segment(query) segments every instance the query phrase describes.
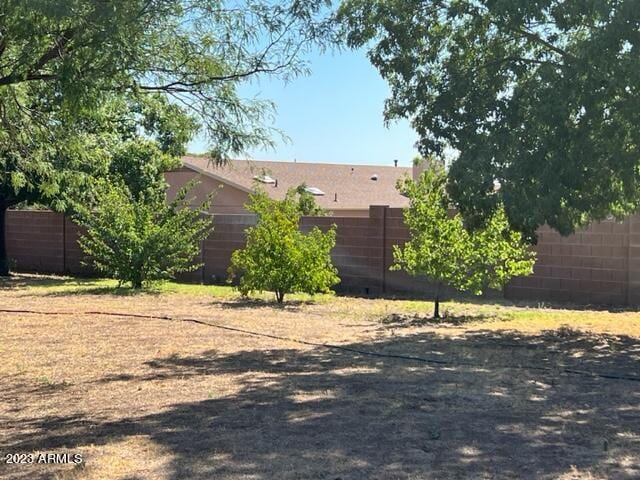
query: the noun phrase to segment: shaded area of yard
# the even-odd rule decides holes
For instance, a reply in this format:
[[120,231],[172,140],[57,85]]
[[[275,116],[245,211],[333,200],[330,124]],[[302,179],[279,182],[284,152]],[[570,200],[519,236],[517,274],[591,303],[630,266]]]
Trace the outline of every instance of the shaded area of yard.
[[[458,320],[447,324],[432,324],[415,312],[429,305],[385,300],[325,299],[315,303],[304,299],[290,309],[237,304],[232,309],[226,300],[190,292],[128,297],[93,295],[42,297],[42,290],[19,287],[0,294],[3,305],[79,312],[77,317],[2,315],[1,347],[4,360],[0,382],[0,451],[71,451],[85,454],[84,466],[0,466],[0,476],[8,478],[77,478],[312,479],[617,478],[640,478],[640,383],[561,373],[563,367],[606,373],[637,375],[640,358],[640,319],[636,313],[567,312],[458,304],[448,305]],[[444,359],[447,365],[375,357],[232,333],[197,325],[150,320],[85,316],[80,312],[94,306],[110,310],[190,316],[247,329],[338,344],[360,350]],[[545,372],[504,366],[533,365],[551,368]]]

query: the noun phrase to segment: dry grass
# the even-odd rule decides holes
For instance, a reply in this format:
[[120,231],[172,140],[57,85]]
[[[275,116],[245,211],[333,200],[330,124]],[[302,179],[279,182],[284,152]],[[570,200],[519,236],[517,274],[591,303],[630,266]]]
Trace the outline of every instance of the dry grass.
[[[637,313],[526,307],[503,304],[449,302],[443,306],[451,314],[444,323],[433,323],[426,314],[433,304],[420,301],[297,296],[283,309],[265,300],[267,296],[242,301],[228,288],[167,284],[139,294],[115,290],[113,282],[22,275],[0,286],[0,309],[27,309],[71,315],[0,313],[0,453],[21,452],[83,453],[82,465],[0,465],[1,478],[120,479],[392,479],[527,478],[590,479],[640,477],[640,382],[567,374],[566,369],[627,376],[639,375],[640,345],[640,317]],[[87,311],[116,312],[196,318],[219,325],[362,350],[446,361],[442,364],[369,356],[180,322],[91,314]]]

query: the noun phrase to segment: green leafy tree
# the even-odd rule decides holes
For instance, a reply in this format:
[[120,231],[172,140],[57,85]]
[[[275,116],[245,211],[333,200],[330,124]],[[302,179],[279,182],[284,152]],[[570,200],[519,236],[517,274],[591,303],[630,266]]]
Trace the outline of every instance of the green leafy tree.
[[297,201],[299,212],[304,216],[328,216],[329,212],[325,209],[317,204],[315,197],[307,190],[307,186],[303,183],[297,187],[290,189],[287,193],[287,197]]
[[[12,93],[22,100],[1,105],[7,98],[0,94],[0,275],[9,275],[9,264],[6,251],[4,226],[6,209],[18,205],[38,204],[62,211],[68,207],[67,198],[60,192],[83,191],[87,175],[91,172],[105,172],[110,157],[104,145],[91,130],[84,131],[84,126],[56,109],[40,113],[37,118],[25,114],[19,102],[28,103],[46,103],[42,96],[40,100],[23,94],[24,88],[15,88]],[[82,123],[91,123],[90,119],[85,116]]]
[[172,278],[178,273],[196,270],[200,265],[195,262],[200,253],[200,244],[212,231],[212,220],[203,214],[208,210],[208,202],[194,209],[185,198],[191,185],[185,186],[171,203],[167,203],[152,191],[145,191],[133,196],[125,183],[115,184],[102,179],[94,187],[94,202],[91,207],[78,206],[75,218],[86,230],[79,240],[80,246],[90,259],[89,263],[102,273],[118,280],[120,284],[129,283],[135,290],[150,282]]
[[332,265],[330,253],[335,244],[336,233],[335,226],[324,232],[317,227],[312,228],[307,234],[298,230],[301,215],[298,204],[289,196],[281,201],[271,199],[265,192],[258,190],[251,195],[247,208],[257,215],[257,225],[246,230],[247,239],[245,249],[233,251],[229,272],[231,282],[239,277],[238,289],[244,296],[254,291],[274,291],[278,303],[282,303],[286,294],[300,292],[312,294],[329,291],[330,287],[339,282],[336,268]]
[[46,205],[60,211],[68,209],[70,197],[86,192],[87,176],[104,174],[122,142],[143,131],[157,142],[161,151],[177,157],[197,129],[208,139],[214,159],[221,160],[250,148],[272,145],[273,130],[264,126],[273,110],[272,102],[241,98],[237,87],[261,75],[287,79],[306,71],[300,54],[313,44],[325,45],[332,38],[329,23],[324,20],[326,0],[295,0],[276,2],[269,0],[131,0],[111,3],[100,0],[36,0],[24,1],[0,0],[0,276],[9,273],[4,237],[4,218],[6,209],[25,202]]
[[140,139],[125,141],[114,153],[109,168],[108,177],[116,181],[123,181],[134,199],[144,196],[147,198],[154,195],[164,199],[165,190],[168,186],[164,178],[163,173],[181,165],[179,157],[172,156],[162,151],[156,142]]
[[[19,205],[42,205],[61,212],[71,213],[72,204],[82,204],[91,190],[91,178],[126,176],[130,184],[134,180],[140,184],[137,188],[147,188],[150,182],[158,182],[157,174],[180,161],[175,155],[184,153],[184,144],[195,132],[194,118],[183,111],[175,111],[168,101],[149,95],[132,97],[109,95],[94,109],[72,115],[57,107],[27,115],[14,103],[4,110],[6,121],[10,116],[14,121],[5,132],[0,129],[0,276],[9,274],[6,248],[4,244],[4,216],[7,209]],[[163,161],[145,164],[151,158],[136,154],[136,150],[151,144],[155,145],[153,155]],[[148,120],[147,115],[159,116],[171,114],[172,124]],[[153,102],[153,111],[148,108],[149,102]],[[134,157],[138,163],[132,164]],[[155,154],[162,151],[162,156]]]
[[[26,2],[3,0],[0,30],[0,100],[4,105],[14,102],[13,88],[20,86],[25,94],[30,95],[32,87],[52,93],[48,100],[76,112],[93,107],[106,91],[123,94],[150,93],[172,99],[176,109],[184,107],[197,116],[217,153],[240,153],[248,147],[272,143],[269,133],[263,126],[262,119],[272,110],[269,102],[241,99],[236,91],[239,84],[260,75],[289,78],[306,70],[300,54],[313,44],[325,45],[331,38],[331,24],[326,19],[327,0],[295,0],[274,2],[269,0],[129,0],[125,2],[105,2],[101,0],[33,0]],[[171,116],[160,116],[157,121],[171,123]]]
[[412,275],[422,275],[436,284],[434,317],[440,318],[439,303],[443,288],[447,285],[456,289],[478,295],[488,288],[501,289],[513,276],[531,274],[536,257],[523,241],[520,233],[510,228],[504,211],[501,207],[489,218],[484,226],[473,231],[467,230],[459,213],[452,214],[449,208],[450,203],[446,191],[446,174],[441,169],[428,169],[423,172],[417,182],[407,179],[398,184],[400,191],[410,199],[410,205],[404,212],[404,220],[410,232],[410,240],[403,246],[393,246],[394,264],[392,270],[403,270]]
[[[466,220],[479,225],[504,205],[511,225],[533,238],[537,227],[546,223],[563,234],[610,213],[621,217],[636,210],[640,204],[640,13],[637,0],[595,0],[591,1],[535,0],[344,0],[339,15],[347,31],[349,46],[369,46],[369,58],[390,85],[392,92],[385,109],[385,120],[408,117],[419,136],[419,148],[423,154],[443,154],[448,147],[460,153],[450,167],[449,193]],[[494,194],[494,180],[500,181],[501,189]]]

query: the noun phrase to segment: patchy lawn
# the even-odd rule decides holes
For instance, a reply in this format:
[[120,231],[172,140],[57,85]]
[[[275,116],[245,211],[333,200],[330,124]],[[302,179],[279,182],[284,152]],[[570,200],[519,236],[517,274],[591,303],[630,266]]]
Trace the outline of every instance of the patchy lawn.
[[[114,282],[21,275],[0,285],[0,310],[31,310],[44,313],[0,313],[0,477],[16,479],[48,478],[71,479],[487,479],[492,478],[625,479],[640,478],[640,313],[526,307],[506,304],[451,302],[442,305],[451,315],[444,323],[433,323],[426,314],[432,310],[431,302],[297,296],[284,309],[266,301],[268,295],[244,301],[228,288],[167,284],[140,294],[114,289]],[[82,463],[6,465],[6,453],[81,453]],[[196,319],[216,326],[266,334],[261,336],[194,323],[136,317],[131,314]],[[331,344],[344,349],[328,348],[312,344]]]

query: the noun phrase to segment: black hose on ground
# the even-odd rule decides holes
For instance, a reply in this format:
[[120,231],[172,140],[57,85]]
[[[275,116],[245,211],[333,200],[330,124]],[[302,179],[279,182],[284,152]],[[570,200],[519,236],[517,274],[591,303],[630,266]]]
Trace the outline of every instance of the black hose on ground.
[[[94,315],[124,317],[191,323],[253,336],[291,342],[308,346],[319,347],[334,350],[339,350],[361,355],[441,365],[464,366],[482,368],[488,365],[464,361],[453,362],[445,360],[407,355],[384,353],[358,349],[346,346],[333,344],[312,342],[295,338],[257,332],[235,327],[211,323],[195,318],[178,318],[165,315],[155,315],[97,311],[75,312],[49,312],[33,310],[5,309],[0,309],[0,313],[48,315],[53,316]],[[524,365],[498,364],[493,367],[538,371],[551,373],[560,372],[575,375],[607,379],[640,382],[640,376],[603,373],[594,372],[565,367],[553,368],[540,366]]]

